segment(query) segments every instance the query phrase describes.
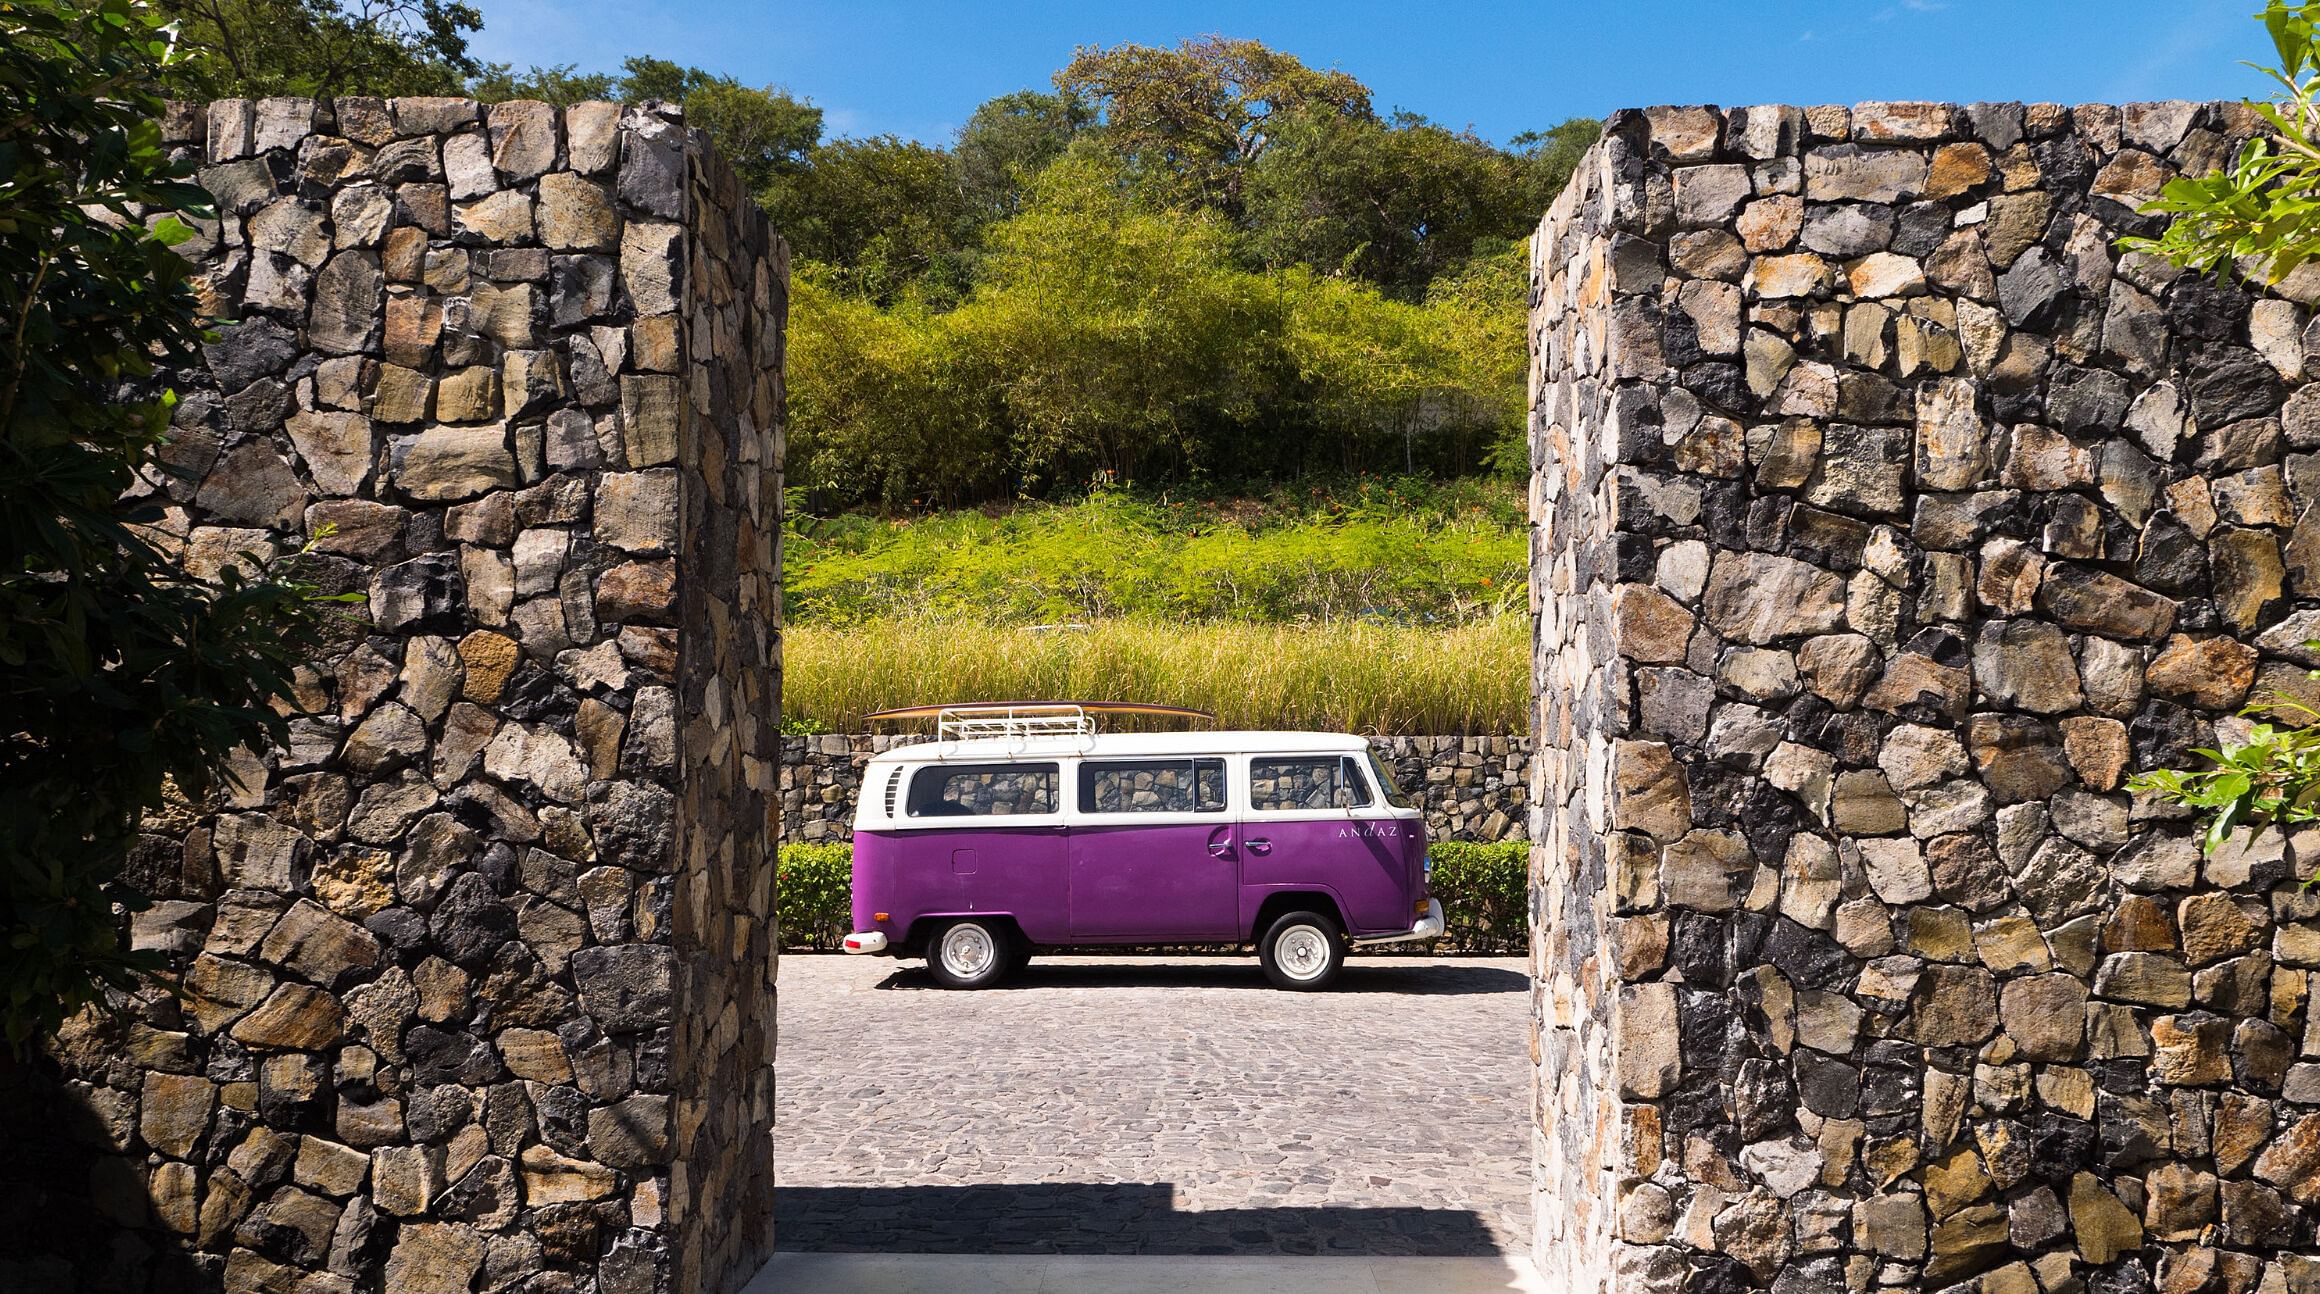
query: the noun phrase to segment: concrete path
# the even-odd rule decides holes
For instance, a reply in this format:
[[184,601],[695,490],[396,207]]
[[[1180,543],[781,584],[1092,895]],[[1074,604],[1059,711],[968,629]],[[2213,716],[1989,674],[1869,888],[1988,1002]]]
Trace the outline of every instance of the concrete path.
[[1389,1258],[1075,1257],[779,1253],[744,1290],[744,1294],[1068,1294],[1500,1294],[1504,1291],[1545,1294],[1547,1288],[1526,1260],[1498,1258]]
[[1042,958],[1004,987],[971,993],[937,990],[915,961],[789,955],[780,963],[776,1240],[782,1250],[869,1254],[1317,1256],[1331,1258],[1484,1258],[1527,1252],[1530,1229],[1528,982],[1520,959],[1355,958],[1336,991],[1297,994],[1271,989],[1251,958]]

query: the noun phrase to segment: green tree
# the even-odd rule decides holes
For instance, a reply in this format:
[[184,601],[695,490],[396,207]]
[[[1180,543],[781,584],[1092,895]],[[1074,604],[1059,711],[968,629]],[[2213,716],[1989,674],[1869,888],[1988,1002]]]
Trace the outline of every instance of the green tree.
[[703,130],[746,187],[771,208],[781,188],[808,169],[810,156],[820,141],[824,118],[821,109],[774,86],[750,87],[729,76],[715,75],[650,58],[628,58],[618,85],[618,96],[628,102],[662,99],[682,104],[688,125]]
[[208,200],[161,145],[162,80],[178,63],[161,11],[133,0],[0,0],[0,469],[0,1030],[19,1047],[112,988],[129,988],[155,962],[120,948],[114,905],[143,905],[118,877],[143,813],[161,806],[167,783],[202,797],[234,750],[284,741],[293,667],[315,646],[318,616],[306,590],[267,568],[204,585],[179,572],[142,529],[159,511],[123,502],[156,473],[173,403],[156,366],[196,364],[203,332],[184,263],[170,248],[191,232],[173,212],[200,212]]
[[1126,482],[1153,468],[1179,472],[1224,467],[1222,450],[1253,435],[1286,366],[1278,346],[1284,301],[1263,279],[1237,268],[1228,229],[1212,217],[1151,208],[1134,201],[1117,166],[1093,154],[1073,153],[1044,171],[1023,214],[992,229],[982,282],[961,312],[1004,392],[1016,456],[1026,470],[1053,484],[1103,472]]
[[[1081,488],[1091,475],[1142,481],[1272,479],[1311,468],[1462,471],[1527,464],[1523,432],[1525,255],[1520,245],[1598,128],[1581,120],[1521,138],[1512,152],[1406,114],[1379,121],[1360,83],[1249,42],[1207,38],[1176,49],[1082,49],[1052,95],[1023,91],[982,105],[948,152],[888,137],[822,143],[762,195],[801,258],[791,328],[791,469],[820,506],[942,503]],[[661,64],[664,94],[693,93],[686,69]]]
[[195,57],[176,62],[167,72],[176,91],[201,96],[336,95],[413,95],[462,93],[466,79],[485,70],[470,56],[466,39],[483,25],[478,9],[460,0],[158,0],[161,9],[178,25],[181,45]]
[[909,301],[887,311],[824,284],[828,269],[803,262],[791,283],[788,363],[789,479],[823,507],[873,502],[894,506],[952,505],[1011,492],[1019,482],[1008,443],[996,376],[957,313],[939,314]]
[[1546,130],[1520,133],[1510,141],[1516,157],[1521,161],[1524,173],[1523,206],[1532,222],[1541,217],[1566,186],[1582,157],[1601,135],[1601,121],[1591,118],[1572,118]]
[[967,285],[962,253],[975,236],[975,225],[949,153],[889,135],[865,139],[837,139],[813,151],[805,167],[772,194],[767,210],[798,256],[837,266],[835,282],[855,294],[886,303],[914,285],[932,302],[948,306],[963,296]]
[[1433,277],[1469,256],[1479,238],[1514,234],[1537,219],[1542,209],[1530,206],[1520,163],[1471,134],[1453,132],[1405,113],[1390,121],[1323,111],[1294,114],[1276,126],[1273,142],[1250,171],[1245,194],[1249,248],[1261,263],[1273,267],[1304,264],[1322,272],[1347,274],[1407,297],[1415,297]]
[[1371,116],[1369,89],[1347,73],[1312,69],[1293,56],[1256,42],[1211,35],[1187,40],[1173,50],[1132,44],[1081,48],[1055,79],[1059,90],[1084,97],[1100,110],[1104,143],[1136,168],[1139,179],[1169,204],[1209,206],[1236,215],[1249,166],[1266,151],[1278,121],[1324,111],[1352,117]]
[[629,101],[657,100],[679,104],[694,91],[716,83],[739,84],[729,77],[721,77],[701,69],[650,56],[630,56],[623,61],[623,69],[617,80],[621,95]]
[[1415,441],[1425,416],[1427,398],[1442,385],[1443,367],[1423,312],[1415,306],[1383,299],[1375,291],[1343,278],[1314,277],[1301,269],[1283,277],[1295,285],[1285,337],[1287,351],[1308,389],[1318,422],[1333,435],[1339,469],[1357,468],[1378,440],[1398,440],[1404,471],[1414,467]]
[[519,75],[507,64],[487,64],[468,86],[468,93],[482,101],[538,100],[562,106],[594,100],[618,98],[619,77],[608,73],[581,73],[573,63],[544,67],[535,65]]
[[980,220],[1001,219],[1018,213],[1032,180],[1071,145],[1072,141],[1094,121],[1094,109],[1076,94],[1020,90],[980,104],[957,134],[952,153],[961,190],[973,214]]
[[1508,476],[1526,476],[1529,471],[1527,353],[1529,254],[1528,241],[1512,241],[1481,247],[1461,266],[1437,278],[1428,287],[1423,304],[1444,376],[1437,397],[1448,460],[1438,465],[1456,473],[1481,468]]
[[[1410,473],[1461,474],[1486,466],[1510,470],[1527,466],[1524,403],[1526,250],[1501,242],[1495,252],[1477,255],[1435,281],[1418,303],[1399,301],[1353,279],[1313,276],[1301,267],[1275,275],[1292,289],[1284,342],[1311,404],[1316,439],[1333,448],[1335,465],[1345,470],[1382,465]],[[1508,444],[1522,448],[1520,458],[1509,457]]]

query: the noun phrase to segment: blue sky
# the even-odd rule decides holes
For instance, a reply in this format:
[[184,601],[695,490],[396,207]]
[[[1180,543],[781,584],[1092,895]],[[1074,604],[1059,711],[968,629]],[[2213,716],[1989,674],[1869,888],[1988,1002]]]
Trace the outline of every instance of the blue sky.
[[474,44],[480,56],[497,61],[613,68],[625,53],[650,53],[790,90],[824,107],[831,134],[892,134],[943,143],[981,100],[1030,85],[1044,88],[1078,43],[1169,43],[1204,32],[1256,37],[1317,65],[1336,65],[1370,84],[1380,109],[1404,107],[1496,140],[1573,116],[1653,103],[1818,103],[1893,98],[2089,101],[2240,97],[2261,92],[2262,82],[2235,61],[2267,54],[2254,0],[1643,0],[1496,2],[1484,0],[1306,0],[1240,4],[1143,2],[998,4],[808,0],[479,0],[487,25]]

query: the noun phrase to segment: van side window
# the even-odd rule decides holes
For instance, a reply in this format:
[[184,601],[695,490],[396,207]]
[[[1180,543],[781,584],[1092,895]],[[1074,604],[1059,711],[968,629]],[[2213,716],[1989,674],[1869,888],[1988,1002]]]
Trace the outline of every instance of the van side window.
[[1354,756],[1256,757],[1250,767],[1250,809],[1257,811],[1301,810],[1364,807],[1371,803],[1371,792]]
[[1080,765],[1078,799],[1080,813],[1214,813],[1226,810],[1224,761],[1220,758],[1091,761]]
[[1057,812],[1059,764],[1049,763],[930,765],[919,769],[911,778],[907,799],[908,814],[913,817],[1032,815]]

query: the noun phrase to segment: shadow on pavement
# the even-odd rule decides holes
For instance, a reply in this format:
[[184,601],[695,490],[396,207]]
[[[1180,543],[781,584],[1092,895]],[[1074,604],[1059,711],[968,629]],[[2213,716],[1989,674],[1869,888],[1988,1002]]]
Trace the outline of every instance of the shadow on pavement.
[[[1253,955],[1240,959],[1221,959],[1211,962],[1140,962],[1131,958],[1100,964],[1033,963],[1014,972],[990,990],[1165,987],[1233,988],[1274,992]],[[1377,993],[1426,996],[1529,992],[1530,982],[1524,971],[1446,959],[1419,965],[1368,964],[1359,956],[1349,959],[1337,982],[1324,993]],[[921,965],[901,965],[875,986],[881,989],[942,991]]]
[[1294,1206],[1177,1212],[1171,1183],[1062,1183],[881,1187],[776,1187],[776,1247],[785,1251],[982,1254],[1488,1257],[1502,1251],[1477,1214],[1467,1210],[1408,1207]]

